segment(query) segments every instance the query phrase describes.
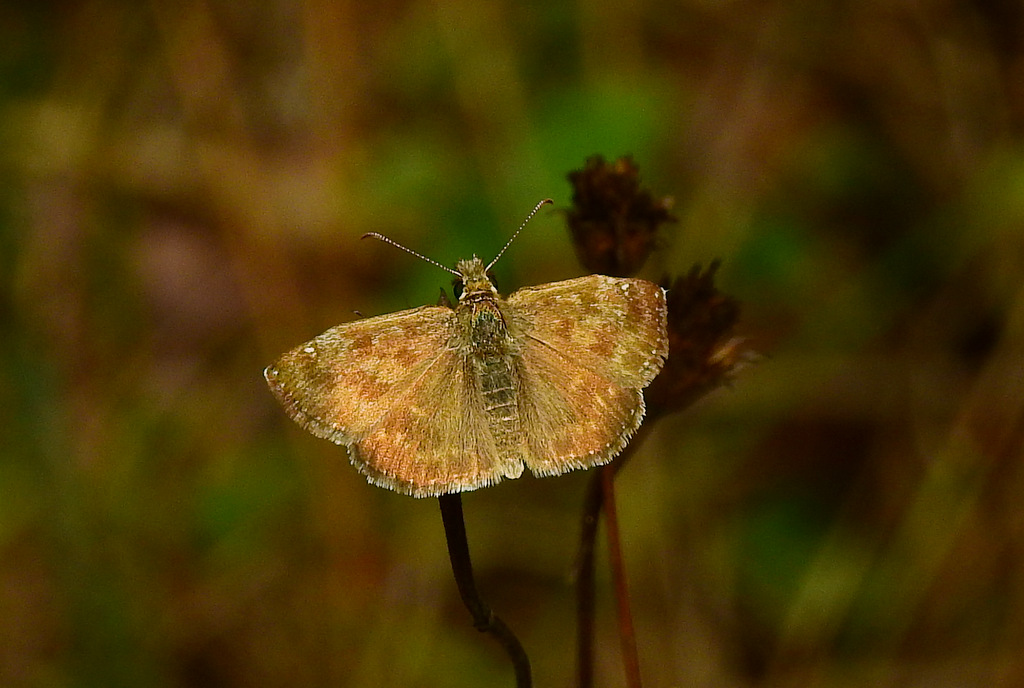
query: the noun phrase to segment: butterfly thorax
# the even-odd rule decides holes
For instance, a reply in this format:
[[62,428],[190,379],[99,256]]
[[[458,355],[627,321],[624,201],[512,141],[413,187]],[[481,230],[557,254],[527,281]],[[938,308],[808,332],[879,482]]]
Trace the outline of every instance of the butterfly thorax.
[[461,319],[464,323],[463,331],[468,334],[468,347],[474,356],[504,356],[509,352],[510,340],[504,316],[499,305],[500,298],[493,284],[487,276],[482,261],[474,255],[473,259],[460,261],[456,267],[462,277],[463,289],[457,308]]

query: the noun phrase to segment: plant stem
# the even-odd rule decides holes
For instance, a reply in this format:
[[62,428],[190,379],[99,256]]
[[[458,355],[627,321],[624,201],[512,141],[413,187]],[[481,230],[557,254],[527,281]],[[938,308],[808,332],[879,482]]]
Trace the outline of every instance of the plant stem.
[[[644,423],[622,453],[612,463],[592,472],[584,497],[582,515],[580,541],[575,567],[577,610],[577,688],[593,688],[594,627],[595,613],[595,567],[594,558],[596,538],[600,515],[605,503],[605,481],[611,482],[641,444],[650,426]],[[616,522],[615,552],[610,552],[613,567],[620,567],[619,571],[612,570],[617,582],[621,577],[622,585],[616,584],[617,606],[620,612],[620,634],[624,633],[622,609],[629,613],[628,594],[621,569],[621,555],[618,551],[618,535]],[[630,616],[628,620],[629,644],[633,647],[631,660],[626,649],[627,637],[621,636],[628,676],[630,661],[636,661],[635,640],[632,636],[632,622]],[[609,547],[613,546],[609,532]],[[635,675],[639,676],[638,663]]]
[[461,495],[457,493],[439,496],[439,501],[452,569],[459,592],[464,604],[473,618],[474,627],[495,637],[505,650],[513,664],[517,688],[530,688],[532,684],[530,662],[519,640],[497,615],[492,611],[480,597],[474,581],[462,508]]
[[577,608],[577,688],[593,688],[593,667],[595,615],[595,565],[594,561],[596,537],[603,496],[601,469],[591,473],[584,498],[580,542],[575,568]]
[[606,525],[606,531],[610,564],[617,607],[620,640],[627,688],[641,688],[640,666],[631,611],[629,592],[621,549],[620,531],[618,526],[616,504],[614,492],[614,466],[603,466],[600,470]]

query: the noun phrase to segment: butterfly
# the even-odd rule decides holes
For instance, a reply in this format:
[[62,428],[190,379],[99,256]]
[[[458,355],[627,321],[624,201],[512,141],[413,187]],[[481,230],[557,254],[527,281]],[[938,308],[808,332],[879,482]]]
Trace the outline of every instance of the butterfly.
[[[282,355],[263,372],[268,383],[290,417],[314,435],[347,447],[352,464],[372,483],[416,498],[468,491],[520,476],[525,465],[536,476],[549,476],[605,464],[617,455],[640,425],[645,411],[642,391],[658,373],[668,352],[665,289],[646,280],[592,275],[520,289],[504,299],[486,274],[519,231],[488,266],[475,256],[450,269],[463,286],[456,306],[425,306],[341,324]],[[383,236],[372,235],[414,253]],[[538,204],[528,219],[550,200]]]

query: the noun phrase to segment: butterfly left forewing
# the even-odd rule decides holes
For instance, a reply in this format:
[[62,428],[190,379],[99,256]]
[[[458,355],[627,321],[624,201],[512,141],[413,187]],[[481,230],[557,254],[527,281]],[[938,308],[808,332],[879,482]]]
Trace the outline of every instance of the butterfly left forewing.
[[527,429],[527,463],[533,472],[544,476],[606,463],[622,449],[643,418],[644,404],[641,390],[656,376],[668,352],[664,290],[648,281],[594,275],[520,290],[510,296],[506,303],[512,331],[522,343],[520,357],[520,411]]
[[644,387],[658,374],[668,351],[666,299],[664,288],[645,280],[634,278],[615,278],[602,275],[589,275],[584,277],[520,289],[506,300],[520,323],[526,324],[528,339],[544,343],[593,370],[629,386]]

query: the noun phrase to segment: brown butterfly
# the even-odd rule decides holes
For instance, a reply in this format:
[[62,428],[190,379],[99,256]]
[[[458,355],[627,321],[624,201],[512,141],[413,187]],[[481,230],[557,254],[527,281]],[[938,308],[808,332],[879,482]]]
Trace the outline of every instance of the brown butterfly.
[[[339,325],[286,353],[264,371],[265,378],[289,415],[310,433],[348,447],[352,463],[373,483],[417,498],[471,490],[521,475],[524,464],[539,477],[605,464],[618,454],[641,423],[645,410],[642,391],[660,371],[668,350],[665,291],[647,280],[593,275],[521,289],[504,299],[486,275],[519,231],[488,266],[476,257],[460,261],[453,272],[464,285],[456,307],[426,306]],[[546,203],[539,203],[527,220]]]

